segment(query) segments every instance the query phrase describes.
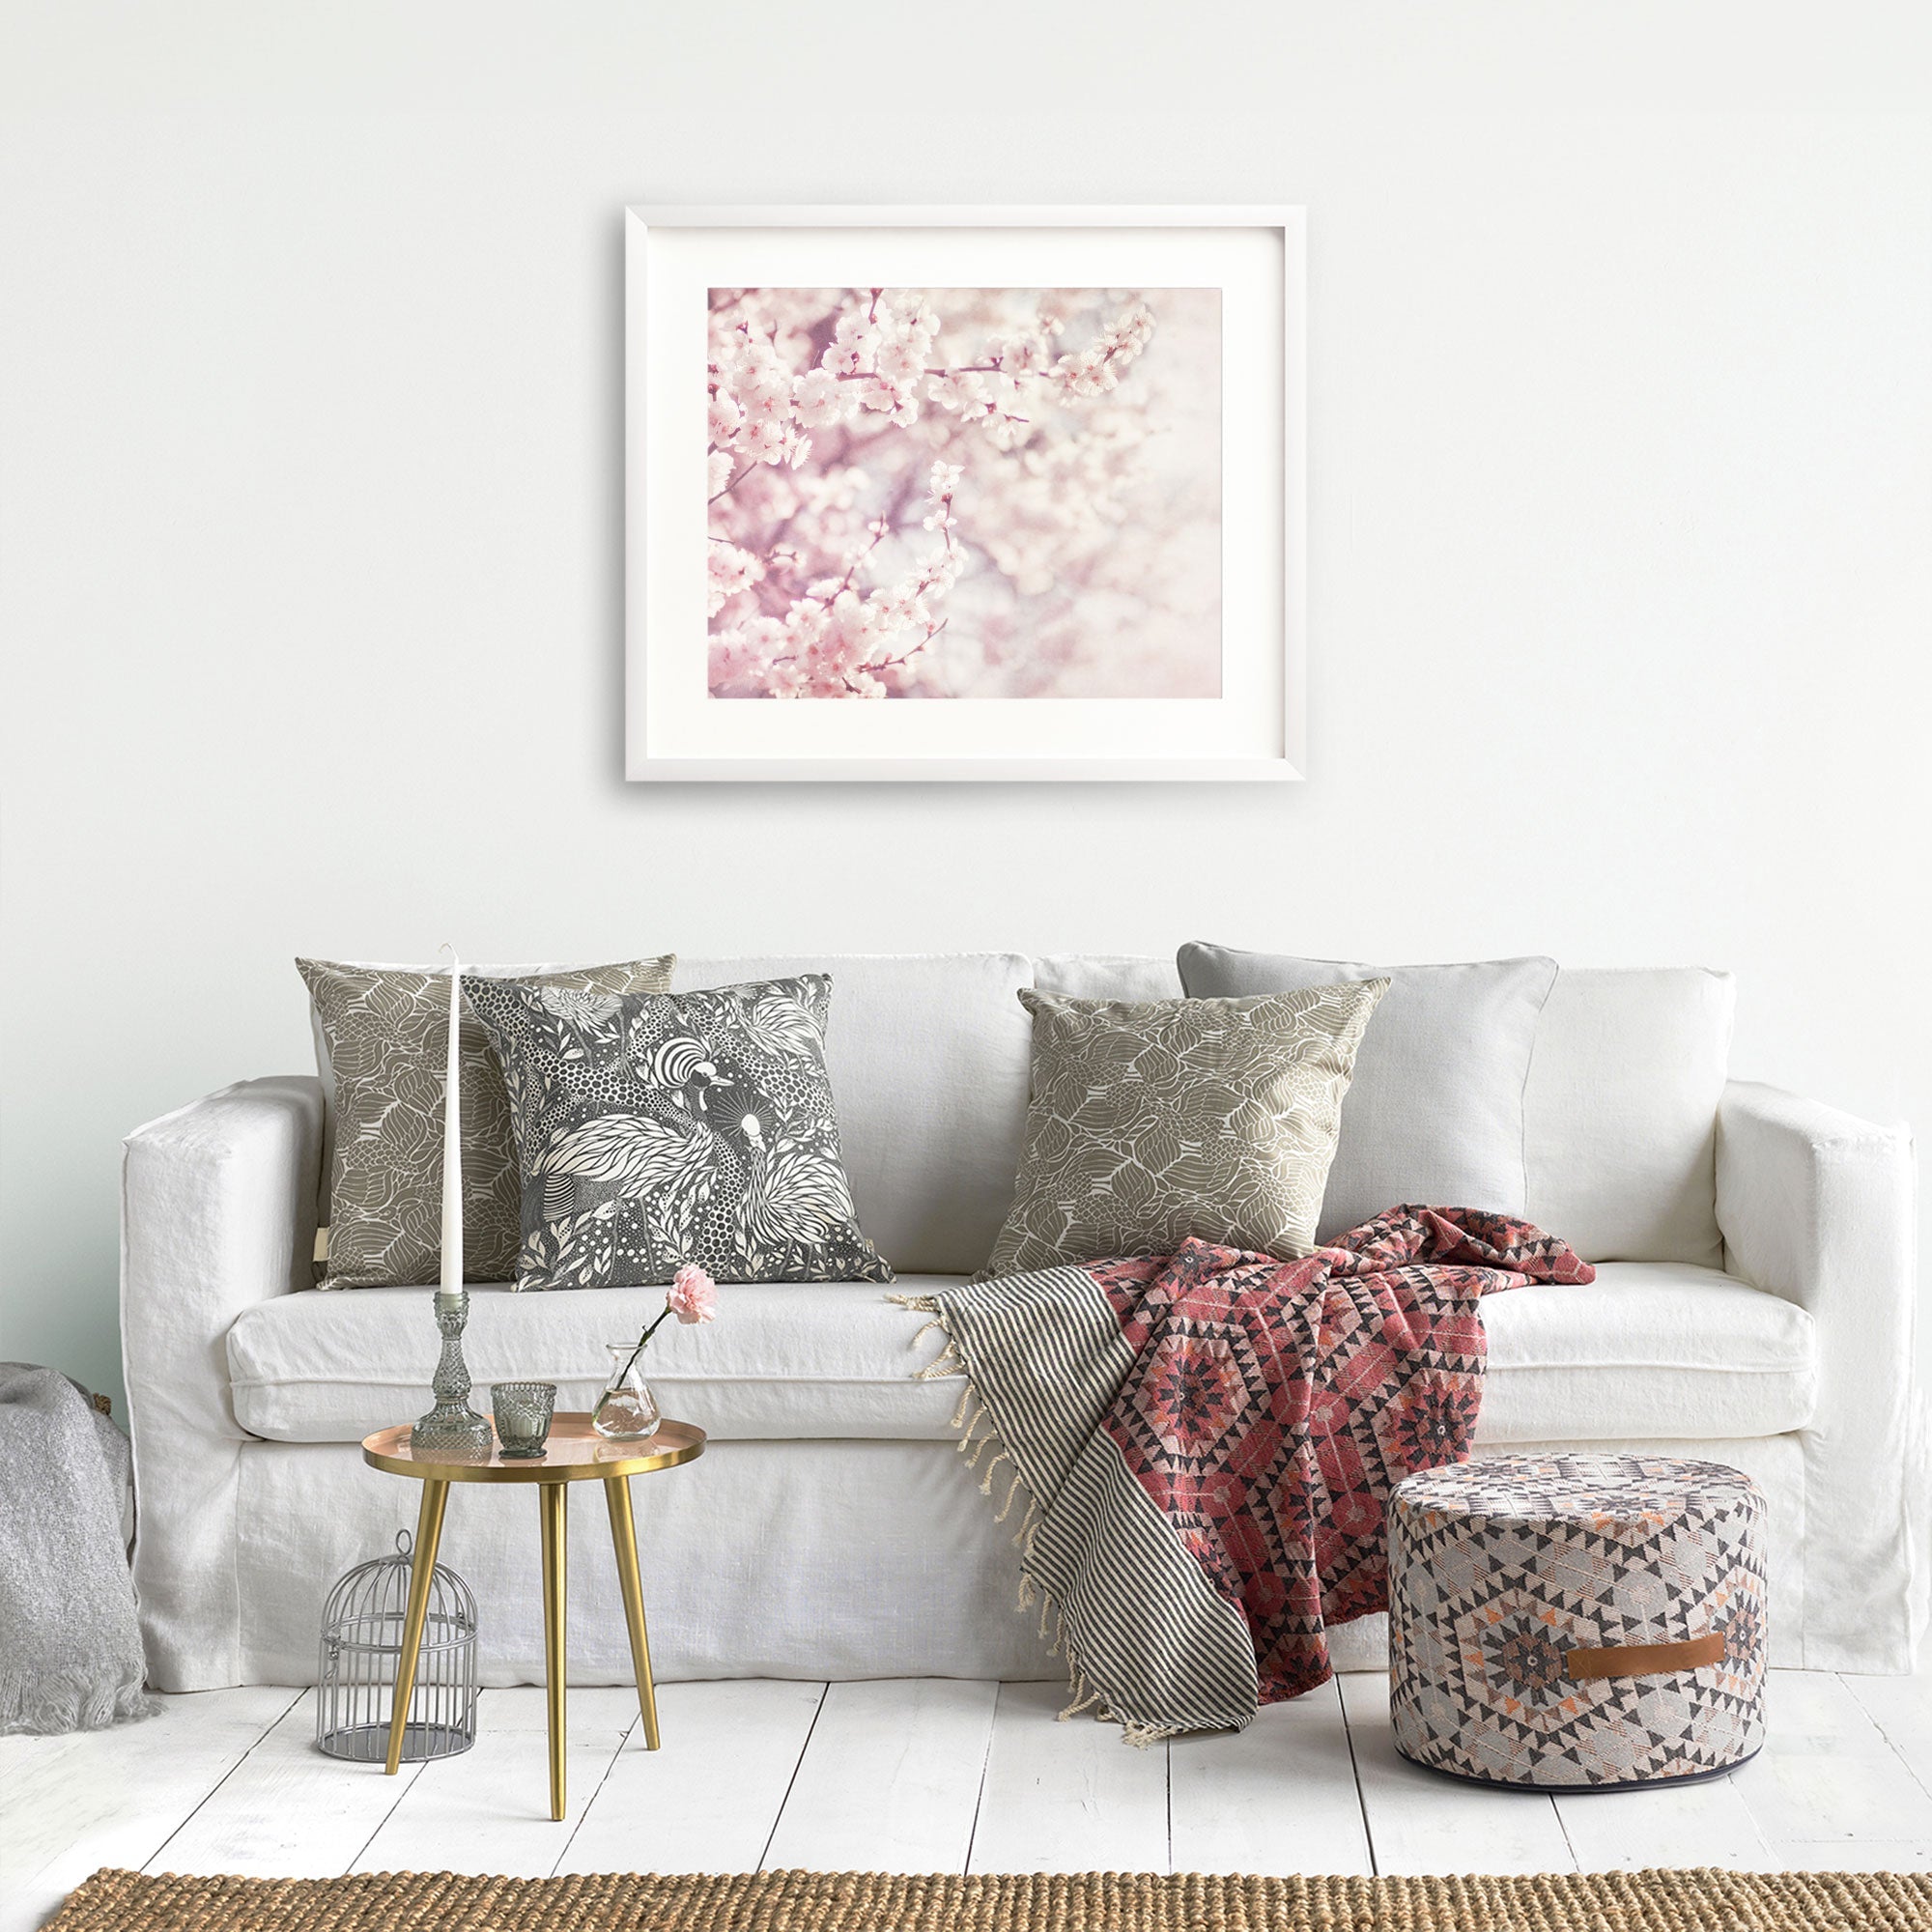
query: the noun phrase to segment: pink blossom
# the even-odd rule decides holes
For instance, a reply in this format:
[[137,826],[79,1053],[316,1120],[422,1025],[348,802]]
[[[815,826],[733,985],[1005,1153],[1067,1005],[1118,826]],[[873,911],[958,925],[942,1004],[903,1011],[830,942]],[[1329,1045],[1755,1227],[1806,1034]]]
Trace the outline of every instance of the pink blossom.
[[923,371],[923,356],[916,342],[905,337],[882,346],[876,357],[876,372],[887,381],[902,388],[908,387]]
[[709,439],[714,445],[729,445],[743,420],[744,412],[738,402],[727,388],[713,389],[708,408],[707,424]]
[[792,387],[792,378],[780,360],[767,350],[748,359],[740,374],[737,384],[737,398],[747,415],[754,419],[777,417],[789,409]]
[[885,414],[903,426],[918,418],[918,403],[910,389],[902,389],[888,380],[876,379],[859,385],[860,400],[867,411]]
[[712,1321],[716,1318],[718,1303],[716,1283],[704,1268],[694,1263],[686,1263],[675,1271],[667,1295],[667,1306],[681,1323],[689,1325]]
[[792,411],[800,424],[807,429],[822,429],[831,427],[839,421],[844,413],[843,387],[837,376],[824,369],[813,369],[800,376],[793,386]]
[[781,461],[785,453],[787,430],[776,417],[760,415],[750,419],[740,434],[739,446],[747,456],[763,463],[776,464]]
[[714,542],[708,547],[709,612],[714,618],[731,598],[763,578],[767,572],[764,562],[750,553],[728,543]]

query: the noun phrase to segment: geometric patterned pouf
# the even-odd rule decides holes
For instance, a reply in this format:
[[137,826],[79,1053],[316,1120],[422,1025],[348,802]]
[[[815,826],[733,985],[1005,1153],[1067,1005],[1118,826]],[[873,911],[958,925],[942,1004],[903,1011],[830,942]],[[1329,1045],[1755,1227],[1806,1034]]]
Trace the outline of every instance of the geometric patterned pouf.
[[1638,1455],[1500,1455],[1410,1476],[1395,1489],[1389,1521],[1391,1706],[1396,1747],[1418,1764],[1483,1782],[1519,1786],[1611,1790],[1717,1775],[1748,1759],[1761,1746],[1767,1648],[1762,1494],[1745,1475],[1723,1464]]

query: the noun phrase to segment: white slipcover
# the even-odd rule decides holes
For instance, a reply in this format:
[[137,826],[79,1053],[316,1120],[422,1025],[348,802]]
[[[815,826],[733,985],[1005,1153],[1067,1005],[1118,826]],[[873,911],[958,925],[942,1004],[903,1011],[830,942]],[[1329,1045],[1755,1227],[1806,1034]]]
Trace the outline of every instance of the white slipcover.
[[1913,1387],[1916,1270],[1915,1159],[1909,1132],[1870,1124],[1838,1110],[1758,1084],[1732,1083],[1725,1092],[1717,1128],[1717,1209],[1732,1265],[1742,1277],[1803,1307],[1812,1316],[1817,1341],[1818,1417],[1803,1439],[1809,1525],[1800,1660],[1807,1669],[1907,1671],[1924,1616],[1923,1571],[1914,1545],[1924,1533],[1925,1435]]
[[[1817,1668],[1909,1668],[1916,1601],[1910,1534],[1913,1165],[1907,1137],[1761,1088],[1717,1090],[1728,1029],[1729,983],[1706,975],[1565,975],[1545,1010],[1527,1109],[1532,1215],[1595,1250],[1650,1249],[1590,1290],[1519,1290],[1489,1304],[1494,1362],[1481,1441],[1690,1446],[1754,1475],[1773,1497],[1775,1656]],[[123,1333],[141,1512],[135,1565],[154,1683],[171,1690],[310,1676],[323,1591],[348,1563],[382,1551],[415,1506],[410,1486],[366,1469],[351,1441],[278,1441],[254,1431],[335,1435],[418,1411],[433,1352],[417,1292],[308,1293],[324,1107],[316,1080],[249,1081],[168,1115],[130,1135],[124,1156]],[[933,1428],[944,1390],[893,1382],[917,1323],[866,1289],[794,1287],[768,1316],[665,1341],[658,1366],[722,1438],[693,1468],[636,1483],[654,1635],[668,1674],[1054,1674],[1029,1626],[1008,1614],[1015,1562],[1004,1528]],[[685,961],[686,985],[822,965],[837,981],[829,1054],[863,1220],[901,1268],[956,1274],[983,1260],[1009,1193],[1025,1103],[1026,1033],[1018,983],[1108,997],[1172,997],[1179,982],[1167,961],[982,954],[932,959]],[[537,1675],[535,1511],[490,1492],[451,1501],[448,1552],[482,1599],[491,1682]],[[540,1336],[565,1381],[590,1346],[634,1331],[635,1304],[616,1297],[479,1295],[471,1344],[479,1371],[532,1373]],[[623,1676],[621,1627],[597,1517],[580,1499],[572,1618],[574,1677]],[[1337,1642],[1341,1661],[1370,1662],[1375,1630],[1352,1626]]]

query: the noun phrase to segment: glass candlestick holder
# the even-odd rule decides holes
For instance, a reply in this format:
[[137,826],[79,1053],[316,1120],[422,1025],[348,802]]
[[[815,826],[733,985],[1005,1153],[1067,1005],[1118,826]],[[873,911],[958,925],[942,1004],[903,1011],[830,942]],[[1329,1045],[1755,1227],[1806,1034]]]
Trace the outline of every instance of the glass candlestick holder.
[[435,1297],[435,1319],[443,1343],[433,1383],[436,1405],[412,1427],[411,1444],[413,1454],[449,1462],[487,1462],[494,1450],[491,1423],[469,1406],[471,1383],[460,1342],[469,1317],[468,1290],[438,1291]]

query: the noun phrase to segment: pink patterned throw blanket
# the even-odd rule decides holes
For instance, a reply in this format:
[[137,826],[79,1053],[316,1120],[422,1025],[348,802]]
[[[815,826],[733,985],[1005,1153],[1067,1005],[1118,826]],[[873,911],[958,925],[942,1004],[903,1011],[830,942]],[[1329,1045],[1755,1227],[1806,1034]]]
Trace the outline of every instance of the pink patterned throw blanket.
[[1466,1209],[1395,1208],[1306,1259],[1289,1263],[1190,1240],[1172,1256],[1049,1267],[903,1302],[932,1315],[948,1345],[925,1378],[964,1374],[961,1451],[989,1462],[982,1487],[1009,1516],[1021,1501],[1022,1606],[1042,1599],[1041,1625],[1065,1649],[1077,1709],[1096,1707],[1140,1743],[1193,1730],[1245,1727],[1259,1706],[1295,1696],[1329,1678],[1326,1628],[1386,1607],[1386,1499],[1404,1475],[1466,1458],[1478,1414],[1486,1351],[1480,1297],[1532,1282],[1589,1283],[1595,1272],[1564,1243],[1520,1221]]

